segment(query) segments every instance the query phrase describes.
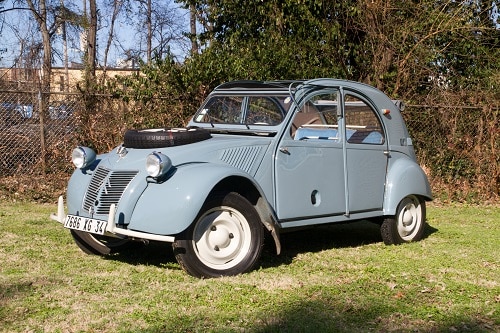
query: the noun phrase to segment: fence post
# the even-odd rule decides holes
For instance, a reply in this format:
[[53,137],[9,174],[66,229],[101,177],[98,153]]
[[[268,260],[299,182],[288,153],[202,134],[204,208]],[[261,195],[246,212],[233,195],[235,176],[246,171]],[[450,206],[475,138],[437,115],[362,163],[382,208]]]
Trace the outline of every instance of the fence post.
[[45,139],[44,118],[45,112],[44,108],[44,104],[42,100],[42,93],[41,88],[38,93],[38,107],[39,111],[40,127],[40,132],[41,154],[41,159],[42,173],[45,177],[46,171],[46,152]]

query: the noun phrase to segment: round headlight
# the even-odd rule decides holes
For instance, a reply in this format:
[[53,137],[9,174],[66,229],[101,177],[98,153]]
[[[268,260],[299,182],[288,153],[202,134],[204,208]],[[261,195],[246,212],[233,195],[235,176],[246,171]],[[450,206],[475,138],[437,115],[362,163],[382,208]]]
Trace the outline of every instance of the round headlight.
[[149,154],[146,160],[146,170],[148,174],[152,177],[156,178],[166,174],[172,165],[170,158],[163,154],[158,152],[154,152]]
[[95,161],[96,157],[96,154],[91,148],[79,146],[73,150],[72,155],[72,161],[74,165],[78,168],[85,168],[90,165]]

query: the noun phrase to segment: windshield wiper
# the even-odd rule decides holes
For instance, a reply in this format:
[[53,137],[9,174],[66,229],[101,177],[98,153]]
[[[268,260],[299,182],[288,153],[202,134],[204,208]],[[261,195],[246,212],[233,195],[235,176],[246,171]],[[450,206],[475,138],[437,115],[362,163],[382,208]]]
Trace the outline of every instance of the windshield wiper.
[[277,131],[275,130],[260,130],[248,128],[246,129],[235,129],[221,128],[217,128],[209,129],[210,133],[226,134],[239,135],[237,134],[244,135],[263,136],[267,136],[271,137],[276,135]]

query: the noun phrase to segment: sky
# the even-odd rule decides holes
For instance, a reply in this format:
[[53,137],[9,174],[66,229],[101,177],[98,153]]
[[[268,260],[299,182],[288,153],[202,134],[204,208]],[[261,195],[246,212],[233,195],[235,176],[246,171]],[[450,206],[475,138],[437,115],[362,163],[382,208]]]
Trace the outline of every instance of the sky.
[[[37,30],[34,20],[30,19],[32,16],[31,12],[27,10],[15,10],[0,13],[0,67],[9,67],[13,65],[16,58],[18,57],[21,46],[20,40],[26,40],[28,43],[36,39],[41,41],[41,37]],[[119,22],[115,23],[115,33],[119,42],[112,46],[108,58],[108,66],[115,66],[124,56],[122,55],[123,49],[138,47],[137,35],[132,22],[126,20],[124,15]],[[83,54],[78,36],[78,33],[73,33],[74,37],[68,38],[68,54],[69,62],[80,62]],[[100,28],[98,34],[98,59],[102,63],[105,43],[109,29],[109,25],[106,18],[111,15],[101,18],[99,24]],[[177,22],[183,26],[186,32],[189,27],[189,19],[185,10],[181,9],[173,0],[161,1],[173,7],[172,11],[178,14]],[[54,66],[63,66],[62,54],[63,52],[62,39],[61,35],[57,35],[53,44],[53,50],[61,56],[54,55]],[[66,6],[77,12],[81,12],[82,2],[78,2],[65,0]],[[14,7],[21,7],[13,0],[5,0],[2,4],[4,10]],[[186,52],[177,45],[172,45],[172,52],[177,56],[182,58]],[[98,8],[101,8],[103,0],[97,0],[98,4]],[[132,15],[128,15],[128,18],[135,17]],[[137,11],[137,8],[133,8],[132,11]],[[59,0],[54,1],[59,5]],[[102,14],[106,10],[101,10]]]

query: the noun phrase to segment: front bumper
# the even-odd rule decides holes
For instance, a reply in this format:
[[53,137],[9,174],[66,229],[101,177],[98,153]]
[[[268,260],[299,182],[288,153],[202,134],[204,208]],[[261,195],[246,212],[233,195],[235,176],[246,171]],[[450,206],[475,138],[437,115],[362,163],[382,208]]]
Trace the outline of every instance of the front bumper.
[[[109,210],[107,227],[106,228],[106,234],[110,236],[124,236],[137,239],[144,239],[156,241],[167,242],[175,242],[175,236],[169,236],[153,234],[135,231],[121,228],[117,228],[114,221],[115,217],[116,208],[115,204],[112,204]],[[51,214],[50,218],[64,225],[66,218],[66,214],[64,208],[64,200],[61,195],[58,200],[58,205],[57,214]]]

